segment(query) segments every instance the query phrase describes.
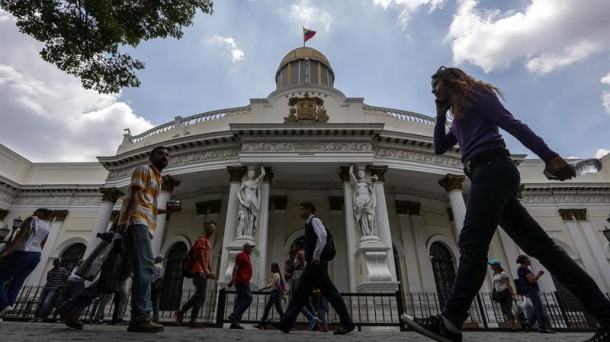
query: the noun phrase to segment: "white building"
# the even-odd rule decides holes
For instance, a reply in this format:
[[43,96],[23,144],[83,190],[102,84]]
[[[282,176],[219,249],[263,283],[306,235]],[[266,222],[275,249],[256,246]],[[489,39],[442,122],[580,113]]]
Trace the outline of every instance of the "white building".
[[[44,275],[56,257],[62,256],[72,262],[96,246],[96,234],[107,229],[112,215],[120,209],[120,198],[129,183],[132,168],[148,161],[148,152],[156,145],[168,146],[171,156],[160,201],[161,208],[169,198],[181,200],[183,211],[167,217],[160,214],[153,242],[154,253],[165,255],[168,260],[165,284],[176,291],[183,285],[178,268],[179,261],[207,221],[217,221],[219,229],[214,238],[214,260],[221,287],[228,282],[234,256],[246,240],[257,244],[252,257],[255,270],[254,285],[263,287],[271,262],[283,264],[292,243],[303,234],[304,223],[298,214],[300,202],[311,201],[317,205],[317,215],[330,227],[339,253],[331,265],[331,275],[341,292],[394,291],[400,286],[404,292],[437,292],[442,299],[453,280],[458,258],[457,235],[462,226],[470,181],[464,177],[457,148],[442,156],[435,156],[432,148],[433,118],[409,111],[376,107],[366,104],[363,98],[348,97],[333,86],[335,76],[328,60],[317,50],[304,47],[293,50],[283,58],[276,74],[277,88],[264,98],[251,99],[249,106],[212,111],[174,120],[136,136],[126,135],[115,156],[98,157],[99,163],[32,163],[0,144],[0,227],[31,214],[38,206],[56,210],[40,265],[26,281],[31,285],[44,284]],[[610,156],[603,157],[603,172],[563,182],[549,181],[542,174],[544,163],[537,159],[525,159],[525,155],[512,155],[522,175],[521,201],[558,244],[588,272],[605,292],[610,291],[610,269],[607,241],[601,233],[610,210]],[[354,214],[352,185],[349,169],[353,164],[355,175],[359,169],[366,170],[364,180],[378,179],[370,183],[376,202],[371,230],[361,229]],[[255,171],[253,182],[261,173],[262,166],[266,171],[257,187],[260,203],[253,234],[240,232],[238,193],[249,168]],[[500,229],[492,241],[488,257],[500,259],[511,276],[516,279],[516,256],[522,252]],[[550,276],[541,278],[542,291],[554,291],[558,286]],[[491,274],[482,290],[489,290]]]

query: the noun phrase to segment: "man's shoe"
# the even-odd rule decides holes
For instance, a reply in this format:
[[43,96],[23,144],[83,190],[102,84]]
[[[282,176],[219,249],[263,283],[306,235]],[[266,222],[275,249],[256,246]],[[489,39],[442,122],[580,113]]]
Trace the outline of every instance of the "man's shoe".
[[334,331],[333,335],[344,335],[349,333],[355,329],[355,325],[350,325],[352,326],[344,327],[342,325],[341,329]]
[[180,311],[176,311],[175,314],[175,321],[178,326],[182,326],[184,317],[184,314]]
[[610,328],[600,328],[593,337],[583,342],[610,342]]
[[75,329],[79,329],[79,330],[83,328],[83,323],[79,319],[80,315],[81,314],[71,309],[64,304],[60,306],[57,310],[59,314],[65,325],[71,328]]
[[0,311],[0,318],[1,318],[10,312],[13,311],[13,306],[9,306],[11,305],[7,306],[1,310]]
[[159,332],[164,331],[164,326],[159,324],[153,323],[148,316],[145,318],[135,322],[130,322],[127,331],[132,332],[140,332],[155,333]]
[[98,320],[94,320],[90,323],[92,324],[97,325],[103,324],[104,322],[103,320],[99,319]]
[[318,317],[314,317],[309,321],[308,326],[308,330],[314,330],[315,326],[316,327],[319,320]]
[[238,323],[231,323],[229,328],[232,329],[246,329]]
[[462,342],[462,333],[449,331],[444,324],[441,316],[432,316],[422,319],[412,317],[406,314],[400,315],[400,318],[405,324],[419,333],[440,342]]
[[279,330],[285,333],[289,333],[290,331],[290,326],[285,325],[280,322],[276,323],[273,325]]
[[189,329],[204,329],[205,327],[205,325],[203,323],[199,322],[190,322],[188,326]]
[[540,329],[539,328],[539,333],[554,333],[556,332],[550,329],[544,328]]

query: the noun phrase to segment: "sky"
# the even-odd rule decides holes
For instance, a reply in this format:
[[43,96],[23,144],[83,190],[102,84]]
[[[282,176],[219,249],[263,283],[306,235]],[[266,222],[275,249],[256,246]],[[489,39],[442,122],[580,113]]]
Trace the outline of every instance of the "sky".
[[[215,2],[213,15],[198,13],[192,26],[185,28],[183,39],[155,39],[124,50],[143,62],[146,68],[137,74],[142,83],[139,88],[125,88],[118,94],[103,95],[82,88],[79,80],[60,71],[40,58],[41,43],[19,32],[12,17],[0,8],[0,143],[33,162],[70,162],[97,161],[96,156],[115,156],[126,127],[135,135],[180,116],[184,117],[209,111],[248,105],[251,98],[266,98],[275,88],[274,76],[281,60],[287,53],[303,44],[303,26],[318,32],[306,45],[320,51],[328,58],[335,73],[335,87],[349,97],[363,98],[368,105],[411,111],[430,116],[436,115],[429,77],[441,65],[459,67],[476,78],[497,85],[505,95],[505,106],[544,139],[551,148],[565,158],[601,157],[610,151],[610,0],[349,0],[223,0]],[[508,134],[504,135],[512,154],[527,154],[529,158],[538,158]]]

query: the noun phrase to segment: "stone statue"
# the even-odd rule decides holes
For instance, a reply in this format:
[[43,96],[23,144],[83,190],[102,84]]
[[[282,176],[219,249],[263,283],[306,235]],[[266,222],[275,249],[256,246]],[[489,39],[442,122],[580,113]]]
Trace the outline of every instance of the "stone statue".
[[247,172],[248,179],[242,182],[242,184],[238,192],[239,207],[238,216],[238,235],[249,236],[253,236],[258,227],[259,221],[261,190],[259,186],[265,174],[264,167],[261,166],[261,173],[259,177],[255,179],[254,178],[256,171],[250,168]]
[[365,174],[364,168],[357,171],[357,179],[353,172],[353,164],[349,170],[350,177],[353,190],[353,209],[354,215],[361,229],[362,236],[374,236],[373,232],[375,224],[375,215],[376,199],[372,183],[364,178]]

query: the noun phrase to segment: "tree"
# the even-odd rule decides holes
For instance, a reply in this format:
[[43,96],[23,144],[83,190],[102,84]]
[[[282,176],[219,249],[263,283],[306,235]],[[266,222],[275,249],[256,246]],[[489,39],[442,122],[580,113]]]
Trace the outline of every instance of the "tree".
[[136,47],[140,42],[155,38],[173,37],[179,39],[183,36],[182,28],[191,25],[198,9],[205,13],[213,14],[213,2],[209,0],[0,0],[0,6],[15,17],[20,31],[29,35],[45,44],[40,54],[44,60],[56,65],[59,69],[80,78],[84,88],[93,89],[101,93],[116,93],[123,87],[136,87],[141,84],[134,71],[144,69],[144,63],[120,51],[120,47],[129,46]]

